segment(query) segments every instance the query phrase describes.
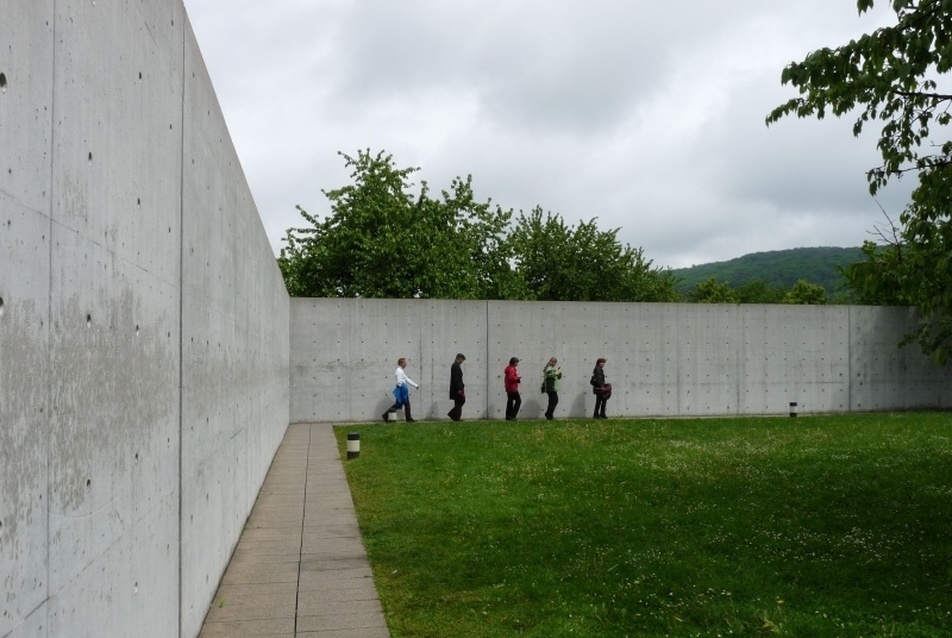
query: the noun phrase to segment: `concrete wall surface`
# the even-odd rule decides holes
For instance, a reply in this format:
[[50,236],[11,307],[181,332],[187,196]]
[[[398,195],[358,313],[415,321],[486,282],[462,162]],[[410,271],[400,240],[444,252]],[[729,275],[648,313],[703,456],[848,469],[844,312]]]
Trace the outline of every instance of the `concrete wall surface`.
[[0,0],[0,289],[0,638],[195,636],[289,420],[288,299],[180,0]]
[[914,311],[904,308],[827,306],[582,303],[402,300],[292,299],[291,304],[291,421],[375,421],[392,402],[393,373],[399,356],[410,359],[406,374],[423,387],[410,395],[414,419],[447,419],[449,369],[457,351],[467,356],[463,366],[467,400],[463,418],[503,419],[506,399],[501,375],[511,356],[519,357],[523,381],[521,418],[541,418],[547,399],[539,390],[543,366],[551,355],[557,357],[564,371],[556,417],[590,416],[595,404],[589,381],[597,357],[607,357],[606,377],[614,386],[607,413],[617,416],[681,416],[787,414],[793,401],[801,413],[950,407],[950,373],[933,365],[915,345],[898,348],[901,337],[915,325]]

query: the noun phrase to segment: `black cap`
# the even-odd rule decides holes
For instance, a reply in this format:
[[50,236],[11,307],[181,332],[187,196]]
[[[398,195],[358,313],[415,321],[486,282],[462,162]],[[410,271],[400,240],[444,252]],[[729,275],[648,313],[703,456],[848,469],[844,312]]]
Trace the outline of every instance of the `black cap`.
[[465,360],[467,358],[462,353],[458,353],[456,356],[457,359]]

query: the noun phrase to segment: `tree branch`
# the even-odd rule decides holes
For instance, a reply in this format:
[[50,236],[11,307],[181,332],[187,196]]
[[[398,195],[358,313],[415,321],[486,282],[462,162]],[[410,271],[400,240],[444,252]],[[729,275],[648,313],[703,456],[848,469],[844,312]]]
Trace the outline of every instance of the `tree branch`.
[[952,101],[952,95],[936,93],[928,93],[913,91],[909,91],[895,90],[894,94],[902,97],[909,98],[915,97],[932,99],[938,102],[943,101]]

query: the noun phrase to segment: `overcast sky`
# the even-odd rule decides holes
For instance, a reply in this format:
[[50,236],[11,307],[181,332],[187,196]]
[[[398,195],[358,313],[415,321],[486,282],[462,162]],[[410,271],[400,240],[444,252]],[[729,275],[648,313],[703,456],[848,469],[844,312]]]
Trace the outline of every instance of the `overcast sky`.
[[416,166],[435,193],[449,186],[452,178],[472,174],[477,198],[527,212],[538,205],[573,224],[596,217],[599,229],[619,228],[620,242],[641,248],[655,266],[676,268],[738,257],[746,253],[809,246],[857,246],[885,221],[880,206],[896,218],[911,185],[893,186],[875,200],[869,196],[864,171],[878,164],[875,127],[858,139],[851,135],[852,120],[788,120],[766,128],[765,114],[795,92],[779,84],[783,66],[818,48],[838,45],[896,19],[884,1],[872,14],[858,16],[855,0],[724,0],[279,0],[264,4],[256,0],[184,0],[243,168],[273,246],[277,252],[287,229],[302,223],[296,204],[324,218],[330,210],[323,192],[351,183],[338,150],[353,156],[361,149],[389,152],[399,167]]

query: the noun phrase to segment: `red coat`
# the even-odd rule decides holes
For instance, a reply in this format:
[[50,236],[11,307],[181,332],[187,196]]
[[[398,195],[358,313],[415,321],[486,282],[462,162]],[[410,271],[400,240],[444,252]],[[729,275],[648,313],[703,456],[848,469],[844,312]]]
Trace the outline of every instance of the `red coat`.
[[519,385],[521,378],[518,373],[516,366],[510,364],[510,365],[505,368],[504,379],[505,391],[507,392],[519,393]]

